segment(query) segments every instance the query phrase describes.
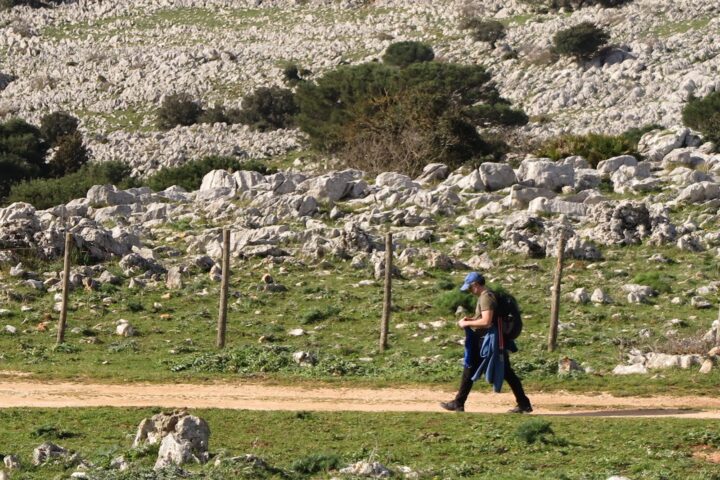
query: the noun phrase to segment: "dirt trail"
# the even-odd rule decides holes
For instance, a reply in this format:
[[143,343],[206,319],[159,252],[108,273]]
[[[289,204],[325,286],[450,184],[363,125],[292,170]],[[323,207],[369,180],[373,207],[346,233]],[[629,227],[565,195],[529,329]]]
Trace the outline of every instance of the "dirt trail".
[[[452,395],[441,390],[429,388],[406,388],[388,389],[276,386],[252,383],[216,384],[203,385],[191,384],[138,384],[42,383],[23,380],[0,380],[0,408],[17,407],[76,407],[109,406],[117,407],[216,408],[259,410],[288,410],[402,412],[423,412],[442,411],[437,403],[448,398]],[[709,418],[720,419],[720,397],[615,397],[606,394],[594,395],[579,395],[567,393],[541,393],[531,395],[536,414],[576,416],[675,417],[690,418]],[[514,402],[511,393],[493,394],[486,391],[471,393],[466,412],[495,413],[506,411]]]

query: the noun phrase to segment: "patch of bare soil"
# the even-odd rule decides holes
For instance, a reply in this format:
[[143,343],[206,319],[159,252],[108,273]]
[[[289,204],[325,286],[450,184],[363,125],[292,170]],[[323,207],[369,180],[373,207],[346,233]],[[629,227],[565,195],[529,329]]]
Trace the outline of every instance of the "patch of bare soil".
[[720,464],[720,450],[712,447],[708,445],[700,445],[693,448],[693,458],[711,463]]
[[[440,390],[428,388],[382,388],[378,389],[341,387],[283,386],[254,383],[194,384],[124,384],[120,385],[64,382],[37,382],[21,379],[12,380],[0,378],[0,408],[19,407],[89,407],[93,406],[126,407],[201,408],[216,408],[262,410],[370,411],[375,412],[442,412],[438,402],[449,400],[453,394]],[[720,398],[692,396],[680,397],[615,397],[608,394],[582,395],[560,392],[531,394],[535,414],[575,416],[670,417],[695,418],[720,418]],[[466,405],[466,413],[503,413],[515,404],[511,393],[496,394],[477,391],[472,393]]]

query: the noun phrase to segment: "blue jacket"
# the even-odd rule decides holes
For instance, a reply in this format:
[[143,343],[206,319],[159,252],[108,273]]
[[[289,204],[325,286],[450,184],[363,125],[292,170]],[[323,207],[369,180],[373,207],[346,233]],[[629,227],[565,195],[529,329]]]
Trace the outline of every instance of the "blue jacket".
[[472,377],[472,381],[477,381],[480,377],[484,375],[487,382],[493,385],[494,392],[499,393],[501,390],[505,374],[505,360],[504,350],[514,352],[518,351],[514,341],[510,340],[505,341],[504,349],[501,349],[499,343],[499,337],[497,327],[493,324],[490,329],[486,332],[479,352],[477,352],[477,347],[478,343],[475,336],[479,334],[466,326],[465,357],[465,367],[470,368],[474,367],[472,358],[480,358],[480,364]]

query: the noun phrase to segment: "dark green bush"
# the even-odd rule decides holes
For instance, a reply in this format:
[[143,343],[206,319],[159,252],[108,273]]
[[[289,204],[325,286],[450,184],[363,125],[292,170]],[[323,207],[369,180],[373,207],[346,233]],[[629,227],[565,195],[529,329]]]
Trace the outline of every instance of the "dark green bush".
[[591,22],[584,22],[566,29],[557,32],[553,39],[555,52],[561,55],[567,55],[575,57],[578,60],[587,60],[591,58],[606,44],[609,39],[609,34],[604,30],[596,26]]
[[435,299],[434,306],[444,313],[454,314],[459,306],[461,306],[468,312],[474,312],[476,305],[476,297],[469,293],[460,291],[458,288],[441,293]]
[[48,179],[36,179],[22,182],[12,186],[6,203],[19,202],[26,202],[31,204],[37,209],[45,209],[66,203],[72,199],[84,197],[92,185],[113,184],[121,188],[128,188],[135,185],[131,183],[130,176],[131,168],[122,162],[106,162],[97,164],[89,164],[85,165],[75,172],[60,178]]
[[294,117],[299,111],[293,94],[291,90],[278,87],[262,87],[243,98],[241,110],[234,113],[231,117],[231,121],[247,125],[256,130],[267,131],[285,128],[292,128],[294,124]]
[[533,5],[537,11],[544,13],[551,11],[556,11],[562,9],[570,11],[592,6],[599,5],[605,8],[615,8],[631,2],[634,0],[524,0],[524,2]]
[[49,146],[43,140],[40,130],[36,127],[20,119],[12,119],[4,123],[0,123],[0,173],[0,199],[6,196],[13,184],[23,180],[41,177],[47,175],[49,168],[45,165],[44,158]]
[[539,440],[544,443],[547,443],[548,436],[555,435],[550,423],[546,420],[540,419],[532,419],[527,421],[526,421],[519,425],[516,431],[516,436],[528,444],[532,444]]
[[602,160],[621,155],[632,155],[639,157],[637,151],[637,143],[633,143],[629,138],[622,135],[615,136],[591,133],[584,135],[564,135],[547,140],[535,153],[538,157],[545,157],[557,160],[575,155],[583,156],[594,168]]
[[282,76],[285,83],[291,86],[294,86],[301,82],[313,72],[306,69],[302,68],[295,63],[290,62],[283,65],[283,72]]
[[682,114],[683,121],[685,125],[701,132],[707,140],[720,144],[720,92],[716,91],[702,98],[691,98],[688,103],[684,108]]
[[461,23],[460,27],[465,30],[470,30],[473,38],[475,40],[489,43],[492,48],[495,48],[497,41],[506,37],[506,28],[501,22],[494,20],[486,20],[476,17],[471,17],[463,20]]
[[291,470],[303,474],[313,474],[330,470],[335,470],[341,467],[341,460],[336,454],[324,454],[312,454],[294,461],[291,466]]
[[432,47],[424,43],[413,41],[404,41],[391,44],[386,50],[382,58],[383,62],[387,64],[399,67],[404,68],[414,63],[429,62],[433,60],[435,56]]
[[629,129],[621,135],[631,144],[637,146],[639,142],[643,135],[651,131],[666,128],[661,125],[657,124],[651,124],[641,127],[637,127]]
[[343,66],[327,73],[315,82],[305,82],[298,87],[296,96],[300,110],[297,120],[300,127],[308,136],[313,147],[339,155],[347,166],[373,172],[392,170],[415,175],[427,164],[435,161],[457,166],[474,158],[500,152],[497,148],[481,138],[476,128],[477,124],[492,125],[523,124],[527,118],[520,112],[511,113],[509,105],[490,82],[491,77],[481,66],[434,62],[421,62],[399,68],[377,63],[369,63],[353,66]]
[[188,191],[196,190],[201,186],[203,177],[211,171],[220,169],[227,170],[249,170],[256,171],[265,175],[276,173],[258,160],[252,160],[244,161],[240,158],[228,156],[208,156],[198,160],[191,161],[177,167],[166,167],[145,179],[142,184],[156,191],[160,191],[175,185],[179,186]]
[[221,106],[216,106],[205,110],[198,116],[197,123],[213,124],[218,123],[224,123],[228,124],[231,123],[228,117],[226,110]]
[[196,124],[202,112],[202,106],[188,94],[181,93],[167,96],[163,101],[157,112],[157,127],[166,131],[177,126],[187,126]]
[[51,146],[57,145],[62,137],[72,135],[76,133],[79,125],[78,119],[66,112],[60,111],[45,115],[41,118],[40,130],[43,137]]
[[674,282],[674,278],[656,271],[654,272],[645,272],[637,274],[632,280],[632,283],[651,287],[656,293],[670,293],[672,290],[671,286]]
[[57,148],[50,162],[52,170],[53,176],[60,177],[77,171],[88,162],[88,152],[83,142],[82,135],[76,131],[73,133],[60,137],[57,144]]

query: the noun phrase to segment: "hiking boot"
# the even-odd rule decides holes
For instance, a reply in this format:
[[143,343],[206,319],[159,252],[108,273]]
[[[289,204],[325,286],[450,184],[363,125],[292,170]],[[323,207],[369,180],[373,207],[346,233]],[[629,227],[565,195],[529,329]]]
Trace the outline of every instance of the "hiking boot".
[[443,409],[450,411],[460,412],[464,412],[464,405],[460,404],[457,401],[453,400],[449,402],[441,402],[440,405]]
[[518,405],[517,404],[514,408],[510,409],[507,413],[518,413],[516,414],[531,413],[534,409],[529,405],[524,406]]

